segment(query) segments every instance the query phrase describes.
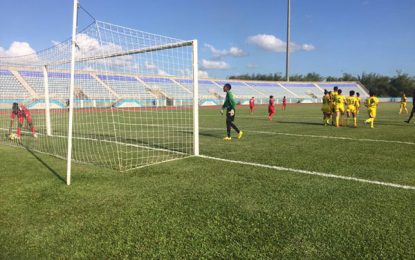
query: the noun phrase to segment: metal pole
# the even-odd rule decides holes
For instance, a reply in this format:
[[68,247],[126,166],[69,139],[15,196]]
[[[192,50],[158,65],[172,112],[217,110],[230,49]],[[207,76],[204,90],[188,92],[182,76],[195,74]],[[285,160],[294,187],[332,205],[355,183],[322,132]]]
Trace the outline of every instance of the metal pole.
[[77,22],[78,0],[74,0],[73,12],[73,16],[72,39],[72,45],[71,60],[70,83],[69,112],[68,141],[67,164],[67,185],[70,185],[71,181],[71,172],[72,150],[72,141],[73,119],[74,92],[75,60],[76,42]]
[[287,13],[287,34],[286,53],[286,81],[289,82],[290,80],[289,72],[290,66],[290,24],[291,0],[288,0]]
[[193,40],[193,94],[193,139],[194,155],[197,156],[199,155],[199,110],[198,79],[198,44],[197,40]]
[[46,132],[48,136],[51,136],[52,135],[51,124],[50,109],[49,90],[48,77],[47,66],[43,66],[42,69],[43,69],[44,85],[44,93],[45,107],[46,125]]

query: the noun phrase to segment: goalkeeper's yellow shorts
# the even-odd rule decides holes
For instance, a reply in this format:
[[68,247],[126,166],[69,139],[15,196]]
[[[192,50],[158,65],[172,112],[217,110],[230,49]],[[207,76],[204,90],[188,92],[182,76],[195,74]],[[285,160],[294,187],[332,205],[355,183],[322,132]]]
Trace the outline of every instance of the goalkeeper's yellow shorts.
[[376,108],[368,108],[368,114],[370,118],[376,118],[376,113],[377,115],[376,111]]
[[407,106],[407,104],[405,103],[401,103],[401,107],[403,108],[406,108]]

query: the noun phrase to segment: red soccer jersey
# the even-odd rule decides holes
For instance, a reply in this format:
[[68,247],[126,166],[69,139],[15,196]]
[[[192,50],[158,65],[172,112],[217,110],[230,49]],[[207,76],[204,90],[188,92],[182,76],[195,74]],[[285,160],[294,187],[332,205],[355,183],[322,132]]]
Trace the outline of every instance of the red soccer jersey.
[[270,99],[269,102],[269,108],[274,108],[274,99]]
[[255,103],[254,99],[250,99],[249,102],[250,107],[254,107],[254,101]]
[[24,117],[29,118],[30,116],[30,112],[25,106],[21,105],[19,105],[18,109],[15,113],[15,111],[12,111],[10,118],[13,119],[17,116],[19,119],[22,118],[26,118]]
[[282,103],[283,101],[283,105],[286,105],[286,98],[283,98],[283,99]]

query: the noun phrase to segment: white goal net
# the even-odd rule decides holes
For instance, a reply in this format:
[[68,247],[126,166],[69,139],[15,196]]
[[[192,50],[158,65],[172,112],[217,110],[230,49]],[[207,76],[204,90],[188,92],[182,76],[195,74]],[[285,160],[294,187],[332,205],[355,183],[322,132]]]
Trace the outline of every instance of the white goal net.
[[[198,153],[197,122],[197,73],[197,42],[180,40],[127,28],[99,21],[95,21],[84,29],[76,34],[74,48],[71,39],[34,54],[20,57],[0,57],[0,120],[1,144],[18,145],[36,151],[67,159],[68,155],[68,144],[73,146],[71,160],[84,163],[90,163],[123,171],[179,158]],[[71,61],[72,49],[75,55],[74,70],[71,74]],[[12,104],[17,102],[19,111],[13,116]],[[182,79],[192,83],[183,85],[176,79]],[[72,128],[72,138],[67,138]],[[13,124],[10,128],[10,121],[14,116]],[[74,118],[70,120],[70,109]]]

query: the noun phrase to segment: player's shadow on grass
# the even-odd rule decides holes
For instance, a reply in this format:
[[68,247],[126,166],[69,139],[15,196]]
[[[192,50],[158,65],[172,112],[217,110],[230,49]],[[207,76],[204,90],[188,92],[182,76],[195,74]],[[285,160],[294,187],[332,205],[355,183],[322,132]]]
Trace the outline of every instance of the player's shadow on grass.
[[66,180],[62,177],[52,168],[44,161],[37,155],[31,150],[27,147],[24,148],[33,155],[41,164],[45,167],[56,177],[63,182],[66,183]]
[[301,122],[285,121],[277,121],[278,124],[290,124],[305,125],[315,125],[320,126],[323,124],[319,122]]
[[216,138],[221,138],[224,137],[220,134],[213,134],[209,132],[205,132],[201,131],[200,130],[199,135],[202,136]]

